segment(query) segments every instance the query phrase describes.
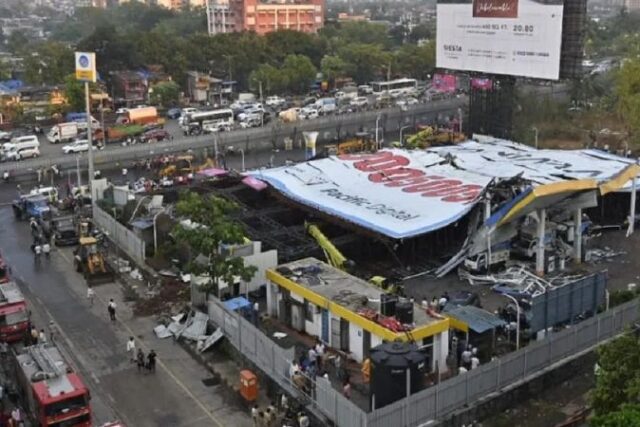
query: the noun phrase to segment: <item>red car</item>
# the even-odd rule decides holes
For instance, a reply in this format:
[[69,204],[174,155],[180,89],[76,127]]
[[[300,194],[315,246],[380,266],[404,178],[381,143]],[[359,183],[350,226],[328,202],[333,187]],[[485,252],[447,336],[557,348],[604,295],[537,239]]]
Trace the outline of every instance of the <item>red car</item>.
[[161,141],[167,139],[171,139],[171,135],[167,131],[163,129],[154,129],[147,131],[141,135],[141,141],[147,143],[151,143]]

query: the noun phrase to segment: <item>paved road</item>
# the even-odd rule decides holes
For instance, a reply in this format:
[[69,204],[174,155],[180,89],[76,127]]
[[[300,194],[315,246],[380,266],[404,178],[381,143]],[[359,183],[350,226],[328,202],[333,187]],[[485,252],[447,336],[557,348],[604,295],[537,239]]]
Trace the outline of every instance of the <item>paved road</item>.
[[[36,265],[29,248],[30,236],[27,224],[15,222],[10,208],[2,208],[0,212],[0,247],[23,291],[32,304],[31,308],[35,313],[38,327],[46,326],[49,320],[54,320],[63,336],[62,345],[72,357],[78,370],[92,391],[96,425],[118,418],[135,427],[176,426],[204,427],[209,426],[249,426],[250,421],[245,411],[240,408],[217,386],[206,388],[201,380],[208,377],[208,373],[170,340],[158,340],[152,333],[153,319],[133,319],[123,300],[117,284],[102,285],[96,289],[98,299],[94,307],[90,307],[85,299],[86,287],[84,280],[73,270],[71,249],[53,251],[51,258]],[[125,356],[126,337],[134,335],[144,349],[154,348],[160,354],[157,374],[141,375]],[[119,317],[123,320],[114,326],[107,318],[106,302],[110,298],[115,298],[119,305]]]
[[[220,150],[230,145],[247,151],[275,147],[283,148],[285,138],[291,138],[300,144],[302,131],[319,131],[319,141],[327,141],[363,130],[374,131],[377,121],[381,132],[397,132],[403,126],[411,127],[421,123],[444,122],[453,115],[457,114],[458,108],[466,102],[466,98],[462,97],[412,106],[406,112],[396,108],[335,116],[328,116],[317,119],[285,124],[276,122],[264,127],[196,137],[182,137],[154,144],[142,144],[126,147],[119,145],[109,145],[105,150],[96,152],[95,159],[98,169],[122,161],[147,158],[158,154],[183,152],[188,149],[201,150],[205,148],[213,150],[216,144]],[[35,175],[37,168],[50,168],[53,164],[62,169],[74,168],[76,164],[76,156],[59,154],[59,146],[45,148],[52,151],[40,158],[0,164],[0,175],[6,171],[16,176]],[[86,165],[86,155],[82,154],[80,162]]]

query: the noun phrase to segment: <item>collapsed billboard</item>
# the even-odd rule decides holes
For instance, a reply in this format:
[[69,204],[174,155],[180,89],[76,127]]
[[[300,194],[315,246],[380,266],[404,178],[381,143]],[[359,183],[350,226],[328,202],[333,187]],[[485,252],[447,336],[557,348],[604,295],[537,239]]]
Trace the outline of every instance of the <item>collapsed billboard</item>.
[[[438,154],[443,157],[452,157],[456,166],[466,170],[471,170],[484,175],[497,178],[510,178],[519,175],[535,184],[547,184],[565,180],[593,179],[600,183],[610,180],[629,165],[635,163],[633,159],[629,159],[613,155],[597,150],[565,150],[537,149],[521,144],[491,137],[475,136],[478,141],[469,141],[458,145],[429,148],[429,152]],[[628,182],[626,187],[631,186]]]
[[471,172],[460,170],[443,162],[443,158],[435,153],[391,149],[369,154],[356,154],[333,157],[277,168],[253,172],[252,176],[265,181],[289,198],[310,207],[395,239],[408,238],[441,228],[458,220],[472,208],[491,178]]
[[437,23],[436,62],[438,68],[520,76],[555,80],[559,79],[563,13],[563,0],[440,0],[437,5]]

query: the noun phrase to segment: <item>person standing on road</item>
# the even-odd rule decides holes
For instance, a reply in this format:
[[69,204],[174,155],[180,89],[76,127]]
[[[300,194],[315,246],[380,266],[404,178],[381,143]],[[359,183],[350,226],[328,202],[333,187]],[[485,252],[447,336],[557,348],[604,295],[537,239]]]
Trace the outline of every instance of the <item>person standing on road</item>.
[[90,307],[92,307],[94,303],[95,296],[95,292],[91,286],[90,284],[87,289],[87,298],[89,302]]
[[46,336],[45,331],[44,329],[41,329],[38,336],[38,339],[41,344],[46,344],[47,340]]
[[37,329],[34,324],[33,324],[30,332],[31,340],[31,345],[37,345],[38,343],[39,334]]
[[109,316],[111,321],[114,322],[116,321],[116,308],[117,306],[112,297],[109,301],[107,309],[108,309]]
[[154,350],[152,349],[147,356],[147,369],[151,372],[155,373],[156,359],[157,356]]
[[140,372],[144,369],[145,365],[145,355],[142,349],[138,349],[137,352],[136,357],[138,372]]
[[130,357],[130,362],[133,362],[132,363],[136,361],[136,348],[135,341],[133,336],[130,336],[129,339],[126,344],[126,350]]

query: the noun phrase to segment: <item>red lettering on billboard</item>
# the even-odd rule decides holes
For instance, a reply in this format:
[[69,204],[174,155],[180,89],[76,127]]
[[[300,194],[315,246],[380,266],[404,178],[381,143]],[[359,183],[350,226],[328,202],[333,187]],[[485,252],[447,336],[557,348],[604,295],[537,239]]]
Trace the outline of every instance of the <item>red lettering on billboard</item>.
[[409,158],[386,151],[381,151],[376,153],[358,154],[347,154],[338,156],[340,160],[354,161],[353,166],[361,172],[371,172],[368,177],[371,182],[383,184],[387,187],[400,188],[407,193],[420,193],[422,197],[434,197],[441,198],[442,202],[461,203],[473,202],[485,187],[480,185],[466,184],[459,180],[436,175],[426,175],[424,171],[417,169],[406,167],[410,162]]

